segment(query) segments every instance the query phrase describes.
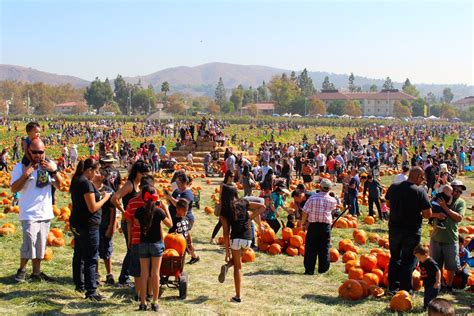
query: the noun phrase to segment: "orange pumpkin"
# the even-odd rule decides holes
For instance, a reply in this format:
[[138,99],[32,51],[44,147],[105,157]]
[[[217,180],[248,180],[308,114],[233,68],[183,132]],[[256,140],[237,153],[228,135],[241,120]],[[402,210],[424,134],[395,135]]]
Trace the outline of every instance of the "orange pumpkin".
[[348,251],[348,247],[351,245],[353,245],[353,242],[349,239],[343,239],[339,241],[339,243],[338,248],[340,252],[344,252]]
[[375,218],[372,216],[366,216],[364,220],[364,223],[368,225],[373,225],[375,222]]
[[367,273],[363,276],[363,280],[366,281],[369,286],[373,285],[377,286],[379,283],[379,279],[377,275],[373,273]]
[[289,244],[294,247],[297,248],[299,248],[302,244],[303,246],[303,238],[301,236],[297,235],[298,236],[291,236],[291,238],[289,240]]
[[286,241],[288,241],[293,235],[293,230],[291,228],[287,227],[285,227],[284,229],[283,227],[282,234],[282,239]]
[[407,291],[398,291],[392,298],[390,302],[390,308],[394,311],[403,312],[407,312],[411,310],[413,306],[413,301],[410,295]]
[[253,249],[249,248],[247,249],[245,249],[242,254],[242,262],[245,263],[250,262],[254,262],[256,259],[256,255]]
[[352,300],[358,300],[362,298],[364,293],[363,292],[363,288],[361,284],[358,281],[354,280],[347,280],[338,288],[339,296],[345,299]]
[[373,243],[377,243],[380,238],[380,236],[376,233],[369,233],[368,238],[369,242]]
[[305,244],[306,240],[306,232],[304,231],[299,231],[298,233],[298,237],[299,235],[303,240],[303,244]]
[[339,254],[340,255],[338,250],[334,248],[330,248],[329,253],[330,258],[330,262],[337,262],[339,258]]
[[278,244],[283,248],[285,248],[287,245],[285,241],[282,239],[278,238],[273,241]]
[[286,254],[290,256],[297,256],[299,253],[299,249],[295,247],[291,246],[290,246],[286,248]]
[[171,248],[167,249],[163,252],[163,258],[174,257],[179,257],[179,253],[174,249]]
[[259,240],[258,245],[258,249],[261,251],[266,252],[270,246],[270,244],[264,242]]
[[302,245],[298,248],[299,254],[300,255],[304,256],[305,254],[305,245]]
[[415,270],[414,270],[412,275],[412,279],[413,289],[414,291],[418,291],[421,289],[422,285],[421,275],[419,271]]
[[53,228],[49,230],[51,231],[50,232],[57,238],[61,238],[63,237],[63,233],[61,229],[57,228]]
[[186,241],[185,237],[181,234],[174,233],[170,233],[166,235],[164,239],[165,249],[174,249],[178,252],[179,256],[183,255],[186,249]]
[[209,206],[205,206],[204,210],[206,214],[211,215],[209,214],[213,214],[214,212],[213,208],[212,208]]
[[263,242],[270,244],[271,244],[274,242],[275,238],[275,233],[273,229],[269,227],[267,228],[265,228],[263,232],[262,237]]
[[44,255],[43,260],[48,261],[50,261],[53,257],[53,252],[52,248],[47,247],[45,250],[45,254]]
[[369,254],[365,254],[360,257],[360,264],[362,269],[366,272],[371,272],[377,265],[377,257],[373,255]]
[[377,255],[377,265],[384,271],[386,270],[389,264],[390,260],[390,253],[386,252],[382,252]]
[[62,238],[55,238],[52,242],[51,246],[58,247],[63,247],[65,244],[65,240]]
[[369,286],[369,294],[376,298],[380,298],[384,296],[385,294],[385,290],[377,286]]
[[360,245],[364,245],[366,243],[367,239],[367,234],[362,230],[354,230],[353,235],[355,242]]
[[368,296],[369,294],[369,286],[366,281],[362,280],[357,280],[362,287],[363,291],[362,299],[363,298],[364,298]]
[[371,273],[376,274],[378,276],[379,280],[379,284],[381,283],[383,279],[384,273],[383,271],[377,268],[375,268],[371,270]]
[[349,269],[348,274],[348,278],[351,279],[358,280],[362,280],[364,276],[364,272],[361,268],[353,267]]
[[269,254],[274,255],[281,254],[281,251],[282,249],[280,245],[276,243],[274,243],[270,245],[267,251],[268,251]]
[[356,260],[357,256],[357,254],[351,251],[347,251],[346,254],[345,252],[342,258],[343,263],[345,263],[350,260]]
[[348,273],[348,272],[351,268],[356,267],[360,268],[359,264],[357,260],[350,260],[345,263],[345,272]]

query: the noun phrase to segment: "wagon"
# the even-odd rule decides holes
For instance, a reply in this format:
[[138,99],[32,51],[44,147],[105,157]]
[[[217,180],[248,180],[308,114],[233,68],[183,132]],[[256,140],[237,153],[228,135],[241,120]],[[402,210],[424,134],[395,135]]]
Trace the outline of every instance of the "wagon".
[[187,291],[189,280],[189,275],[185,272],[183,272],[185,261],[185,252],[183,256],[173,257],[163,257],[160,270],[160,283],[161,285],[159,294],[160,298],[165,289],[165,285],[168,288],[174,288],[179,290],[179,299],[186,299],[187,295]]

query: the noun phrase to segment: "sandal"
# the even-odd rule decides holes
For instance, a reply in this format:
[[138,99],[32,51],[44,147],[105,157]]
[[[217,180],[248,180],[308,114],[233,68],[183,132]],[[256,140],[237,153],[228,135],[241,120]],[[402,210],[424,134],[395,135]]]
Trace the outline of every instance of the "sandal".
[[231,300],[232,302],[241,303],[241,298],[236,296],[232,297]]

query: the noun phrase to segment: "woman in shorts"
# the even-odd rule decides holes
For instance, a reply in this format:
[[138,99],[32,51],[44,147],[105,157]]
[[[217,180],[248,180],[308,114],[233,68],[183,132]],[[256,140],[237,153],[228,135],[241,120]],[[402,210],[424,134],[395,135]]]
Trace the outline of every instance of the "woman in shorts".
[[[221,214],[221,219],[223,226],[224,233],[225,259],[226,263],[221,268],[221,272],[219,276],[219,282],[223,283],[229,267],[234,266],[234,282],[236,295],[230,301],[241,303],[242,262],[241,257],[241,251],[250,248],[252,241],[252,227],[251,223],[254,218],[261,228],[259,215],[266,209],[262,203],[250,202],[246,199],[238,199],[237,189],[233,186],[223,185],[224,190],[229,190],[232,198],[229,207],[222,205]],[[251,214],[248,210],[252,210]]]

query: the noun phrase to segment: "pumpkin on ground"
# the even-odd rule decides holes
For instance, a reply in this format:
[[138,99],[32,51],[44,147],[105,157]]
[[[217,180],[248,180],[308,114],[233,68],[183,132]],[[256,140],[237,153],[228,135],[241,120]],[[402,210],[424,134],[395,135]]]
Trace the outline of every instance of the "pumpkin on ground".
[[337,262],[339,258],[339,251],[335,248],[330,248],[329,253],[330,258],[330,262]]
[[356,243],[360,245],[364,245],[366,243],[367,239],[367,235],[365,231],[361,230],[354,230],[353,235],[353,237]]
[[360,257],[360,265],[362,269],[366,272],[371,272],[377,265],[377,257],[373,255],[369,254],[365,254]]
[[289,240],[289,244],[293,247],[298,248],[302,245],[303,245],[303,238],[301,236],[297,235],[298,236],[291,236]]
[[52,248],[47,247],[45,250],[45,254],[44,255],[43,260],[48,261],[50,261],[53,257],[53,252]]
[[364,223],[368,225],[373,225],[375,222],[375,218],[372,216],[366,216],[364,220]]
[[345,252],[342,258],[343,263],[345,263],[350,260],[355,260],[357,258],[357,254],[351,251],[347,251],[346,254]]
[[407,291],[398,291],[392,298],[390,302],[390,308],[394,311],[403,312],[407,312],[411,310],[413,306],[413,301],[410,295]]
[[377,275],[373,273],[367,273],[363,276],[363,280],[366,281],[369,286],[373,285],[376,286],[379,284],[379,279]]
[[287,227],[285,227],[284,229],[283,227],[282,234],[282,239],[286,241],[290,241],[289,240],[293,235],[293,230],[291,228]]
[[364,272],[361,268],[355,267],[353,267],[349,269],[348,274],[348,278],[351,279],[358,280],[362,280],[364,276]]
[[350,260],[345,263],[345,272],[348,273],[351,268],[354,267],[360,268],[360,266],[357,260]]
[[267,251],[268,251],[268,253],[272,255],[276,255],[281,254],[282,249],[280,245],[276,243],[272,243],[274,244],[271,244]]
[[364,293],[363,292],[363,288],[361,284],[356,280],[347,280],[338,288],[339,296],[345,299],[352,300],[358,300],[362,298]]
[[380,298],[384,296],[385,294],[385,292],[383,288],[376,286],[370,286],[369,289],[369,294],[376,298]]
[[245,249],[242,254],[242,262],[245,263],[250,262],[254,262],[256,259],[256,255],[253,249],[249,248],[247,249]]
[[268,227],[269,228],[265,228],[263,232],[262,237],[263,242],[270,244],[272,244],[275,239],[275,233],[273,229]]
[[299,249],[292,246],[290,246],[286,248],[286,254],[290,256],[297,256],[299,253]]
[[165,249],[174,249],[178,252],[179,256],[183,255],[186,249],[186,241],[185,237],[181,234],[174,233],[170,233],[166,235],[164,239]]
[[413,289],[414,291],[418,291],[421,289],[422,285],[421,275],[419,271],[415,270],[414,270],[412,275],[412,279]]

